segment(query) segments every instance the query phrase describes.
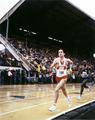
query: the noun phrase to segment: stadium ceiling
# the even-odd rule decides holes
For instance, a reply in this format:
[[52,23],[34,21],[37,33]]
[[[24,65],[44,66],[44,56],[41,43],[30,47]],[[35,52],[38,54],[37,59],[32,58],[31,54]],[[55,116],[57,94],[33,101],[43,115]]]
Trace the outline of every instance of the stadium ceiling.
[[0,31],[4,36],[6,32],[6,23],[8,15],[9,17],[9,37],[19,36],[22,37],[26,34],[25,31],[34,32],[41,38],[40,40],[48,42],[51,41],[47,38],[50,37],[63,41],[61,44],[69,49],[72,49],[72,51],[76,50],[76,49],[81,52],[81,50],[85,54],[90,51],[92,51],[94,50],[95,42],[94,43],[95,35],[95,21],[85,14],[76,8],[65,0],[22,0],[17,3],[5,16],[1,18],[0,23]]

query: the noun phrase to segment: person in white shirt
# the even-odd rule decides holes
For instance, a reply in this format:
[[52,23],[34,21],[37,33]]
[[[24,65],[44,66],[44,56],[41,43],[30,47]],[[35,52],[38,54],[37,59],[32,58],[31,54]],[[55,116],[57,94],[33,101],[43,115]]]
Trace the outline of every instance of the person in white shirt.
[[50,68],[51,70],[54,66],[56,70],[56,80],[58,84],[57,85],[55,89],[55,95],[54,100],[52,105],[49,109],[49,111],[55,111],[56,109],[56,105],[59,95],[59,90],[61,89],[66,98],[67,98],[68,102],[70,102],[70,98],[67,94],[66,89],[66,85],[68,74],[67,70],[68,72],[68,65],[69,65],[73,64],[72,60],[71,60],[67,58],[65,58],[65,54],[63,50],[61,49],[59,50],[58,51],[58,57],[54,59],[53,63],[51,64]]

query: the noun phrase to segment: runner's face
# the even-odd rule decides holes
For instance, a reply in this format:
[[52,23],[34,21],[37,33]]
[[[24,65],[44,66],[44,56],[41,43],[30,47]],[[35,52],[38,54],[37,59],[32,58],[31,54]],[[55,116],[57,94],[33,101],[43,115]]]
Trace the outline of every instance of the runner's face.
[[63,50],[59,50],[58,53],[59,58],[60,57],[64,57],[64,53]]

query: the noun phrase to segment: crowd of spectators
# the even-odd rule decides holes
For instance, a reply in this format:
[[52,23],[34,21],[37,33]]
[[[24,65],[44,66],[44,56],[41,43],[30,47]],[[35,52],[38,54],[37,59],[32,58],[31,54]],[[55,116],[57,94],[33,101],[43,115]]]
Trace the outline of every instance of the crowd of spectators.
[[[55,48],[49,48],[51,47],[45,48],[36,48],[32,46],[33,47],[27,47],[29,46],[25,45],[25,42],[14,40],[10,40],[10,42],[14,47],[18,49],[21,54],[23,54],[24,58],[30,63],[35,65],[36,69],[36,70],[33,71],[32,69],[29,74],[26,70],[22,69],[24,70],[21,72],[19,70],[13,71],[15,70],[11,70],[12,75],[8,76],[8,74],[9,70],[0,70],[0,81],[3,81],[2,84],[19,84],[23,83],[23,84],[35,82],[42,83],[51,83],[52,81],[49,75],[49,69],[50,65],[55,57],[57,56],[57,49]],[[74,58],[71,58],[74,63],[72,70],[73,70],[72,75],[68,78],[73,78],[69,80],[72,81],[72,79],[76,79],[76,82],[80,81],[80,74],[83,69],[84,64],[86,64],[87,69],[91,70],[89,71],[94,71],[94,65],[92,61],[82,60]],[[20,65],[13,56],[6,50],[5,52],[0,52],[0,66],[8,66],[21,67],[21,63]],[[4,76],[6,76],[10,78],[10,80],[6,82],[5,79],[7,78]],[[68,57],[67,55],[66,57]],[[5,75],[4,74],[5,72]],[[10,77],[11,76],[13,77]]]

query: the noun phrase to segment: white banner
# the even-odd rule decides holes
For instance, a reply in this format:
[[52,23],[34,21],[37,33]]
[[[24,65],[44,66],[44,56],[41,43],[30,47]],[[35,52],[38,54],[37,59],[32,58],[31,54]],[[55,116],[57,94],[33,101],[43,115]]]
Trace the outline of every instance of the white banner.
[[13,6],[19,1],[21,0],[0,0],[0,20]]
[[80,10],[82,11],[90,17],[95,20],[95,0],[65,0],[70,3],[76,7]]

